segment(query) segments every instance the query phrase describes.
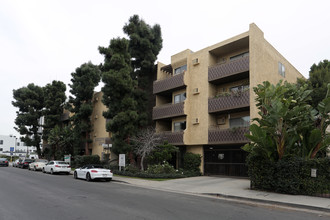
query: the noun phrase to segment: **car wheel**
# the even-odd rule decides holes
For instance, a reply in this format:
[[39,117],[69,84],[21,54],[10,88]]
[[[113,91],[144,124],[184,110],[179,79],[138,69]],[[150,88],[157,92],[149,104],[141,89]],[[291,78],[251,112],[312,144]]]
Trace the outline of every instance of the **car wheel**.
[[74,179],[77,179],[77,172],[75,170],[73,177],[74,175]]
[[54,172],[52,168],[50,171],[51,176],[52,175],[54,175]]
[[36,171],[36,167],[35,166],[33,170]]
[[46,173],[44,167],[42,170],[43,173]]
[[86,180],[89,182],[92,180],[90,174],[88,172],[86,175]]

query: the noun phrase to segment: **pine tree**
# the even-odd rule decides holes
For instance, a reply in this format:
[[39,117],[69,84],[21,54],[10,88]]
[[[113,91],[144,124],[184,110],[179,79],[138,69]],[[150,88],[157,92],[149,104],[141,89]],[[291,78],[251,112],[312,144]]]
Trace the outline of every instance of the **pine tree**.
[[133,80],[137,80],[137,87],[134,92],[134,97],[137,102],[139,118],[138,121],[139,126],[145,127],[147,125],[151,125],[152,121],[150,112],[154,104],[151,100],[155,98],[152,95],[153,82],[156,77],[156,69],[155,62],[162,47],[161,27],[157,24],[151,27],[150,25],[146,24],[144,20],[140,19],[138,15],[135,15],[130,18],[128,23],[123,28],[124,33],[128,35],[129,39],[129,52],[131,56],[131,65],[132,69],[131,75]]
[[109,119],[106,127],[108,132],[112,132],[113,145],[112,150],[115,154],[126,153],[130,152],[131,148],[129,144],[129,139],[136,131],[137,127],[136,125],[138,117],[136,109],[137,102],[134,99],[134,91],[136,84],[130,75],[131,71],[130,60],[130,56],[128,50],[128,41],[124,37],[110,40],[110,44],[109,48],[99,47],[99,52],[105,56],[105,60],[104,64],[101,68],[103,73],[102,78],[104,85],[102,89],[103,95],[103,103],[108,107],[108,111],[104,112],[103,114],[105,118]]
[[61,123],[61,116],[63,113],[66,97],[65,93],[66,89],[66,85],[62,82],[53,80],[51,84],[47,84],[44,88],[45,100],[44,122],[43,137],[44,140],[47,140],[50,130],[54,128],[57,124],[59,126]]
[[[89,137],[91,129],[91,122],[90,117],[92,113],[93,109],[92,100],[94,92],[94,89],[98,84],[100,82],[101,74],[99,67],[89,62],[84,64],[83,64],[75,70],[72,74],[71,84],[69,84],[70,88],[70,92],[73,96],[69,96],[69,104],[67,107],[70,112],[74,113],[71,119],[73,123],[73,130],[75,138],[75,154],[81,154],[85,153],[87,156],[89,153],[89,144],[91,141],[90,137]],[[84,145],[84,151],[83,149],[82,145]]]
[[30,83],[27,87],[23,87],[19,89],[13,91],[13,97],[15,101],[12,102],[13,106],[18,107],[17,116],[14,123],[18,126],[14,128],[22,135],[26,135],[20,139],[28,145],[26,146],[35,146],[37,150],[38,156],[41,157],[41,151],[40,147],[41,137],[41,125],[40,120],[43,114],[44,102],[44,95],[43,88],[33,84],[34,83]]

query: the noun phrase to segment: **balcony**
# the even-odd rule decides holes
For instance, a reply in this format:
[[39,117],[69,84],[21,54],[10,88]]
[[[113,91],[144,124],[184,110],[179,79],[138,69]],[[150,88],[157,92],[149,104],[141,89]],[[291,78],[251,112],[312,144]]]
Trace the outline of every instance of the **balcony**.
[[249,133],[249,127],[238,127],[240,128],[220,129],[214,128],[210,128],[208,132],[208,143],[211,144],[231,144],[248,143],[249,141],[244,135],[244,134]]
[[165,79],[159,80],[153,82],[153,94],[156,94],[168,91],[175,89],[183,88],[185,86],[184,81],[184,73],[173,76],[171,76]]
[[[215,82],[219,80],[221,80],[225,78],[234,78],[231,80],[235,80],[238,77],[240,77],[241,73],[247,73],[249,70],[249,56],[248,56],[236,60],[227,62],[223,64],[217,64],[208,68],[208,81],[211,82]],[[246,74],[242,77],[248,77],[248,74]]]
[[249,89],[245,91],[232,93],[227,96],[222,96],[214,98],[210,98],[208,101],[208,109],[209,113],[212,113],[236,109],[246,108],[250,106],[250,98]]
[[180,102],[182,103],[172,104],[168,104],[153,108],[153,114],[152,116],[153,120],[176,117],[184,115],[184,102]]
[[182,145],[184,144],[183,140],[183,136],[184,132],[178,132],[167,131],[159,133],[166,142],[167,140],[169,144],[176,145]]

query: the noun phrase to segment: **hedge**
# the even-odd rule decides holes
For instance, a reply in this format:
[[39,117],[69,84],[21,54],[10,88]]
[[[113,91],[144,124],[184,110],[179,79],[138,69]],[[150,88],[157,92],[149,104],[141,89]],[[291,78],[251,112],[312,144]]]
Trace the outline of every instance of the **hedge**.
[[[275,162],[269,161],[259,156],[253,155],[252,153],[247,157],[248,173],[250,180],[252,189],[257,189],[290,194],[316,195],[323,194],[330,194],[330,158],[325,158],[304,160],[304,159],[296,157],[287,157]],[[317,169],[317,177],[311,177],[311,169]]]

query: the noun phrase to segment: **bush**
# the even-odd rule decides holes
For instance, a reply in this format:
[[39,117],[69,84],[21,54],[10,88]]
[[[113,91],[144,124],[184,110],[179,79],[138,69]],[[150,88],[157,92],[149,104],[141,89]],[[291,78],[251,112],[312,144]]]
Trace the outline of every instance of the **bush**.
[[86,155],[82,156],[76,156],[75,155],[74,160],[72,164],[72,167],[78,168],[76,167],[81,167],[88,164],[101,164],[100,157],[97,155]]
[[201,155],[199,154],[194,154],[190,152],[186,152],[184,156],[184,169],[189,171],[193,171],[195,172],[200,171],[201,159]]
[[[283,159],[276,162],[272,162],[254,154],[250,153],[247,158],[248,172],[251,182],[251,188],[264,190],[282,193],[295,194],[314,195],[330,193],[330,158],[312,159],[305,160],[298,157],[284,157]],[[317,169],[317,177],[311,177],[311,169]]]
[[146,173],[151,174],[168,174],[175,173],[176,171],[173,166],[172,166],[167,162],[162,163],[164,164],[158,164],[149,166],[147,170],[146,169]]

